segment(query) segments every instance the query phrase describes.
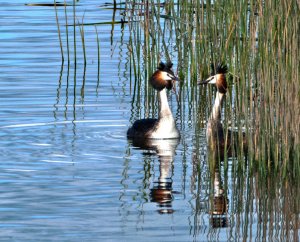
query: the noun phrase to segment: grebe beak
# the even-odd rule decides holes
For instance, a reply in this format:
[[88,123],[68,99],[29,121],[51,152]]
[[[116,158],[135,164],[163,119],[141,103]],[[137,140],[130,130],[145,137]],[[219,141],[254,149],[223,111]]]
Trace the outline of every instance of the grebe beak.
[[197,81],[199,82],[196,84],[200,85],[213,84],[215,83],[215,80],[216,76],[211,76],[205,80],[201,81]]
[[182,82],[181,78],[180,80],[176,75],[175,78],[173,80],[178,82]]
[[168,73],[168,77],[171,78],[172,81],[180,81],[180,80],[177,76],[169,74]]

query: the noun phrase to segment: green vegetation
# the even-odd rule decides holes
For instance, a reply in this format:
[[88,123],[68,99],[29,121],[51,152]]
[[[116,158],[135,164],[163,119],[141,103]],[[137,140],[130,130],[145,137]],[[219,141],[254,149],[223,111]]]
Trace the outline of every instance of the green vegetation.
[[[264,174],[279,174],[283,177],[300,177],[300,126],[299,49],[299,26],[300,18],[299,3],[294,0],[280,0],[264,1],[246,0],[238,1],[234,0],[206,2],[198,0],[177,2],[168,0],[161,2],[153,1],[128,1],[119,4],[115,1],[107,7],[124,11],[126,15],[126,20],[116,21],[114,15],[111,23],[95,23],[91,25],[111,24],[113,29],[114,24],[128,24],[130,31],[128,50],[130,54],[130,73],[134,77],[134,81],[129,83],[134,106],[143,106],[143,114],[135,112],[136,116],[150,117],[157,109],[157,101],[153,91],[146,82],[160,60],[171,60],[177,68],[178,75],[183,80],[178,87],[177,94],[179,124],[184,129],[187,123],[195,123],[195,132],[199,132],[199,128],[203,128],[210,112],[214,95],[213,89],[209,88],[197,87],[197,81],[207,77],[211,71],[211,63],[215,64],[221,62],[226,63],[229,68],[228,78],[230,85],[226,101],[224,125],[226,129],[230,127],[239,133],[238,143],[242,144],[242,132],[246,133],[248,152],[244,154],[242,145],[236,152],[237,160],[244,160],[239,158],[246,156],[247,166]],[[73,22],[74,60],[76,69],[76,27],[79,27],[84,56],[84,65],[86,65],[84,26],[92,24],[83,22],[76,24],[76,4],[73,0]],[[100,71],[100,47],[97,28],[95,32],[98,49],[98,86]],[[69,62],[69,36],[67,36],[68,60]],[[57,18],[58,30],[61,42],[59,23]],[[65,22],[68,27],[67,13]],[[83,98],[84,83],[81,92]],[[243,163],[237,165],[243,168]]]
[[[133,64],[137,67],[136,78],[138,88],[134,89],[134,96],[139,96],[139,91],[144,90],[145,103],[151,104],[152,92],[146,81],[159,61],[163,59],[170,59],[178,65],[178,74],[184,81],[179,90],[179,104],[182,119],[188,119],[193,118],[202,127],[210,112],[213,94],[211,90],[195,86],[197,81],[209,76],[211,63],[215,64],[221,62],[226,63],[229,67],[230,90],[226,102],[225,118],[224,125],[232,127],[239,132],[239,143],[242,144],[242,131],[246,133],[248,148],[247,156],[250,167],[260,170],[264,174],[272,172],[278,173],[285,177],[289,176],[300,177],[300,121],[299,54],[299,23],[300,17],[299,4],[295,1],[280,0],[268,1],[216,1],[212,3],[195,0],[193,1],[182,1],[178,4],[172,0],[161,3],[154,1],[130,1],[127,5],[132,36],[130,43]],[[243,156],[243,146],[237,152],[236,157]],[[147,77],[140,79],[140,73],[146,73]],[[140,72],[142,65],[145,71]]]

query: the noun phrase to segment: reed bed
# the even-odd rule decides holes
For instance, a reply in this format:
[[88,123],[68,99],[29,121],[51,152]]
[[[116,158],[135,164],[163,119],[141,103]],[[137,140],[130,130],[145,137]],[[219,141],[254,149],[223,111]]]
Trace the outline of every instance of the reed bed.
[[[247,157],[247,166],[260,170],[264,174],[273,172],[278,173],[285,177],[300,177],[300,142],[299,137],[300,127],[299,48],[299,19],[300,14],[298,1],[280,0],[246,0],[238,1],[234,0],[207,2],[202,0],[182,1],[142,1],[138,0],[118,4],[114,1],[111,5],[114,9],[121,6],[125,9],[127,20],[115,21],[115,14],[111,24],[121,24],[128,23],[131,33],[127,44],[130,55],[130,63],[129,72],[134,76],[134,80],[129,83],[132,94],[132,105],[137,107],[138,112],[134,112],[132,119],[142,117],[150,117],[157,113],[158,104],[154,90],[150,87],[147,81],[159,62],[171,60],[177,67],[177,72],[182,81],[177,88],[177,94],[170,98],[177,98],[178,103],[176,112],[179,125],[184,129],[186,124],[195,123],[195,132],[199,132],[199,128],[203,128],[211,110],[214,94],[214,89],[198,87],[197,81],[209,76],[211,71],[211,64],[226,63],[231,71],[228,75],[230,86],[224,113],[224,123],[226,130],[229,126],[239,132],[238,143],[242,144],[243,131],[247,135],[248,153],[244,154],[242,145],[236,151],[236,157]],[[83,18],[81,23],[76,24],[76,1],[73,1],[73,38],[74,44],[73,51],[75,70],[77,63],[76,27],[79,26],[84,62],[86,66],[87,59],[85,47],[85,36]],[[100,72],[100,41],[96,27],[95,29],[98,52],[98,88]],[[58,18],[56,14],[62,57],[64,61],[64,56]],[[68,62],[70,58],[69,50],[70,44],[68,27],[66,27],[67,40]],[[65,22],[68,26],[67,12],[65,4]],[[96,26],[103,23],[87,24]]]
[[[204,1],[200,0],[184,1],[138,1],[122,2],[122,8],[128,16],[126,20],[116,21],[113,13],[112,22],[84,23],[83,19],[77,24],[76,2],[74,0],[70,15],[74,18],[69,20],[65,4],[66,43],[59,41],[67,47],[68,55],[67,95],[66,104],[68,100],[70,58],[74,57],[74,121],[76,117],[76,62],[81,57],[84,68],[80,95],[84,102],[85,71],[89,56],[85,46],[85,26],[94,24],[97,49],[97,81],[96,90],[97,96],[100,83],[101,59],[101,35],[97,26],[104,24],[111,24],[113,33],[114,24],[127,24],[130,31],[127,44],[129,59],[128,72],[129,76],[128,89],[132,98],[131,121],[141,118],[157,116],[158,102],[154,89],[149,86],[148,80],[160,61],[173,61],[176,72],[182,81],[177,86],[176,95],[170,95],[173,110],[177,123],[182,131],[183,166],[188,168],[186,150],[193,149],[193,174],[191,183],[198,188],[194,195],[200,199],[200,190],[204,189],[213,194],[214,174],[217,169],[223,172],[224,182],[224,190],[228,189],[229,180],[234,181],[229,194],[225,194],[229,199],[232,213],[227,214],[232,222],[229,236],[233,241],[242,236],[245,241],[252,233],[257,232],[257,237],[266,240],[276,237],[282,240],[297,241],[299,222],[300,141],[299,136],[300,130],[299,32],[300,12],[298,3],[294,0],[276,0],[258,1],[252,0]],[[230,142],[239,144],[229,167],[227,156],[222,164],[218,163],[208,162],[209,172],[211,177],[210,188],[200,186],[206,186],[205,180],[206,164],[197,160],[205,149],[201,140],[196,138],[202,133],[211,110],[215,94],[214,89],[197,85],[197,81],[208,77],[211,73],[211,64],[216,64],[222,62],[229,66],[229,88],[223,113],[225,130],[230,127],[239,133],[238,139]],[[192,144],[185,139],[184,129],[195,129],[195,137]],[[82,54],[77,52],[78,43],[75,41],[78,27],[82,46]],[[197,199],[195,211],[195,220],[203,211]],[[246,154],[242,141],[244,134],[247,140],[248,148]],[[109,7],[113,7],[114,11],[121,6],[114,1]],[[215,230],[211,229],[207,234],[216,235]],[[61,83],[60,77],[58,92],[59,99]],[[56,14],[57,24],[62,23]],[[201,227],[195,222],[195,230]],[[145,165],[149,166],[149,161],[145,160]],[[70,46],[73,40],[74,46]]]
[[[279,0],[269,1],[206,1],[194,0],[192,1],[166,1],[162,3],[155,1],[127,1],[128,17],[132,35],[129,43],[132,62],[135,71],[136,81],[134,89],[134,96],[139,96],[140,92],[144,92],[145,100],[140,100],[145,104],[144,116],[151,116],[150,110],[157,108],[155,97],[153,90],[149,88],[147,80],[160,60],[172,60],[178,67],[178,74],[184,81],[179,88],[179,109],[182,125],[186,124],[186,119],[191,119],[202,127],[210,112],[214,94],[210,89],[197,87],[196,82],[210,75],[211,63],[216,64],[220,62],[226,63],[229,67],[230,90],[227,98],[224,125],[234,127],[240,134],[240,140],[243,136],[242,132],[246,133],[248,148],[247,156],[250,167],[255,167],[264,173],[277,172],[284,177],[290,176],[299,177],[300,173],[300,142],[299,137],[300,129],[299,46],[299,19],[300,14],[298,1]],[[242,146],[237,152],[237,156],[245,156]],[[141,73],[146,74],[141,79]],[[187,99],[188,105],[184,105]]]

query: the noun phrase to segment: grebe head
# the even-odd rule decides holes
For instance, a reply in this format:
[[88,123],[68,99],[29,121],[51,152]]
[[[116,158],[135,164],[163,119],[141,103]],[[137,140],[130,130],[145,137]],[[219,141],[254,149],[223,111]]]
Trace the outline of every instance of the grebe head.
[[220,93],[226,94],[227,90],[226,74],[228,71],[228,70],[227,66],[223,64],[219,64],[216,69],[216,72],[211,76],[205,80],[198,83],[199,85],[204,84],[215,84],[215,85]]
[[159,91],[164,90],[162,89],[167,88],[168,90],[172,89],[173,85],[173,82],[178,80],[178,79],[175,75],[172,69],[173,64],[171,62],[167,62],[166,64],[162,62],[160,62],[159,67],[158,65],[157,69],[152,76],[149,81],[153,88]]

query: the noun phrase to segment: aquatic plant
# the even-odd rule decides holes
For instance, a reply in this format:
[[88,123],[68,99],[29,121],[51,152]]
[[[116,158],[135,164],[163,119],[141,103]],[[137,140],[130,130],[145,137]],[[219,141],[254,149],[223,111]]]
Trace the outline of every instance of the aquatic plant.
[[[285,177],[289,175],[300,177],[300,122],[299,56],[299,6],[296,1],[279,0],[271,1],[222,1],[206,2],[198,0],[190,1],[166,1],[162,3],[154,1],[127,1],[128,20],[132,35],[129,43],[132,56],[132,62],[137,71],[136,84],[140,88],[134,88],[134,96],[139,96],[138,92],[144,90],[145,104],[153,104],[152,94],[146,80],[159,60],[171,58],[178,66],[179,76],[186,81],[179,88],[179,109],[181,120],[181,125],[185,125],[187,119],[198,123],[201,128],[209,113],[213,95],[211,90],[196,87],[196,81],[202,79],[209,75],[211,63],[215,64],[221,61],[227,63],[230,69],[230,94],[227,99],[224,124],[240,132],[240,140],[246,132],[249,146],[247,156],[250,167],[258,167],[262,173],[278,172]],[[243,147],[236,151],[239,157],[243,157]],[[146,106],[144,112],[151,110],[156,107]],[[141,69],[146,76],[139,79]],[[188,110],[184,110],[186,100],[188,100]]]
[[54,4],[55,12],[56,21],[58,33],[59,41],[61,54],[62,62],[64,62],[64,56],[63,47],[61,35],[60,26],[58,17],[57,8],[57,4],[55,0],[54,0]]
[[[249,151],[245,154],[242,146],[236,150],[236,157],[242,158],[247,157],[249,167],[258,168],[263,173],[277,172],[286,178],[289,174],[295,177],[299,177],[300,171],[300,123],[299,54],[299,4],[295,1],[281,0],[265,1],[255,0],[205,2],[200,0],[186,1],[178,1],[168,0],[163,2],[151,1],[128,1],[119,4],[115,1],[106,7],[112,6],[115,12],[117,7],[126,13],[126,18],[116,22],[114,14],[111,22],[100,23],[82,23],[76,24],[76,2],[73,0],[73,25],[73,34],[74,48],[73,52],[75,67],[78,59],[76,48],[76,26],[79,26],[83,49],[83,57],[85,65],[87,61],[84,33],[84,26],[89,25],[113,24],[128,24],[131,34],[127,45],[130,58],[130,72],[133,72],[134,82],[127,83],[132,91],[132,105],[138,107],[132,119],[143,117],[150,117],[157,112],[157,99],[147,81],[155,69],[160,60],[172,60],[177,67],[178,76],[185,81],[180,83],[178,90],[177,104],[178,121],[183,130],[187,124],[195,123],[195,132],[199,132],[199,128],[203,128],[211,110],[214,94],[212,89],[197,87],[196,83],[209,75],[211,71],[211,64],[226,63],[229,67],[228,79],[230,84],[225,107],[224,127],[236,130],[239,134],[238,139],[242,139],[245,132]],[[100,68],[100,40],[96,28],[98,55],[98,87]],[[56,14],[62,56],[63,60],[63,45],[59,26],[58,15]],[[68,28],[66,28],[67,40],[67,48],[69,48]],[[67,14],[65,13],[66,25],[68,25]]]

